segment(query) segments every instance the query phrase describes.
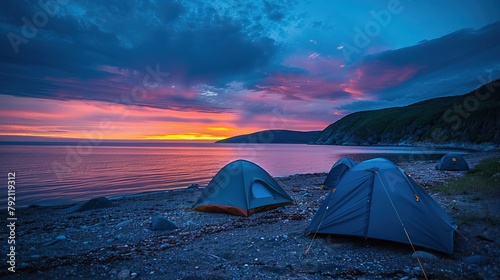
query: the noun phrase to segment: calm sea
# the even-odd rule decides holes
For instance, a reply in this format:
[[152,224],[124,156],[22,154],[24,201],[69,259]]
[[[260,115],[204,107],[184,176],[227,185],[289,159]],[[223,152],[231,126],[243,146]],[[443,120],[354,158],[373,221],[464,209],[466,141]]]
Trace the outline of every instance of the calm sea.
[[[428,148],[393,147],[362,147],[274,144],[251,145],[247,144],[170,144],[159,146],[92,146],[88,148],[73,146],[11,145],[0,146],[0,172],[5,190],[1,202],[6,205],[7,172],[16,172],[16,206],[65,204],[100,196],[113,197],[141,193],[184,188],[193,183],[204,185],[226,164],[237,159],[245,159],[254,162],[262,167],[275,177],[304,173],[328,172],[334,162],[344,156],[349,156],[358,161],[376,157],[385,157],[395,162],[414,160],[436,160],[450,150],[436,150]],[[0,208],[7,207],[0,204]]]

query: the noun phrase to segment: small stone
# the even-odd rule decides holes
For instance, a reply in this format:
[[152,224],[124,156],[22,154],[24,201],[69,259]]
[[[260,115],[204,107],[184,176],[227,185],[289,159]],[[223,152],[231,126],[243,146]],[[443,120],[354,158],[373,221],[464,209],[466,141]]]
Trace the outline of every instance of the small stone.
[[132,222],[132,220],[128,220],[121,222],[116,225],[116,227],[120,228],[130,225]]
[[117,276],[117,279],[123,280],[128,279],[130,279],[130,270],[127,269],[123,269],[125,270],[120,271]]
[[403,276],[405,277],[400,278],[400,280],[407,280],[410,278],[407,276]]
[[60,235],[61,236],[57,236],[56,239],[57,241],[61,241],[66,240],[66,236]]
[[170,244],[169,243],[165,243],[161,245],[160,248],[162,249],[170,247]]
[[159,216],[153,216],[152,219],[151,229],[154,231],[160,231],[169,230],[173,230],[178,228],[174,223],[167,219],[163,217]]
[[417,259],[417,258],[421,259],[432,260],[438,260],[438,257],[430,253],[423,251],[416,251],[412,254],[412,258]]
[[139,275],[138,274],[134,272],[133,273],[132,272],[130,276],[132,277],[130,278],[135,278]]
[[195,226],[198,224],[192,221],[189,221],[187,222],[183,225],[188,226]]
[[96,197],[98,198],[93,198],[87,201],[79,203],[71,207],[67,210],[69,213],[80,212],[98,209],[111,207],[115,207],[115,206],[110,200],[105,197]]
[[113,238],[109,238],[108,240],[107,238],[107,243],[110,243],[114,241],[114,239]]

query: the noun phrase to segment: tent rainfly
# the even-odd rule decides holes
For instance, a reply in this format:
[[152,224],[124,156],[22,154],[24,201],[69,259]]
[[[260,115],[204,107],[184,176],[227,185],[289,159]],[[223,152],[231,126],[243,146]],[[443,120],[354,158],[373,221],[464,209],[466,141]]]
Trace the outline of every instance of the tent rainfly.
[[322,204],[307,229],[308,233],[336,234],[357,236],[411,244],[424,247],[452,254],[454,245],[453,241],[456,225],[447,214],[425,190],[403,171],[387,159],[377,158],[360,163],[354,167],[341,179],[336,188],[331,191]]
[[330,189],[335,188],[342,177],[348,172],[350,168],[354,167],[354,166],[358,163],[353,160],[349,158],[346,157],[339,160],[333,165],[328,174],[323,184],[322,185],[322,189]]
[[215,212],[228,213],[241,216],[249,216],[254,213],[267,210],[273,209],[281,206],[294,204],[293,200],[277,182],[261,167],[251,162],[244,160],[237,160],[228,164],[217,173],[209,183],[193,206],[193,210],[205,212]]
[[468,164],[462,156],[461,154],[455,153],[448,153],[443,156],[440,160],[436,167],[437,170],[458,171],[465,171],[469,170],[469,166]]

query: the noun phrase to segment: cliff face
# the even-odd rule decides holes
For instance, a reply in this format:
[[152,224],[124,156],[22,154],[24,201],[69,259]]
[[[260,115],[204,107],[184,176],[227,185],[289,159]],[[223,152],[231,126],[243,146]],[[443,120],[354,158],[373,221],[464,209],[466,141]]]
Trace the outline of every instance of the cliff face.
[[311,143],[318,144],[357,145],[392,144],[441,143],[472,143],[476,144],[485,143],[500,144],[500,80],[496,80],[464,95],[431,99],[407,106],[368,111],[357,112],[346,116],[324,129],[318,138]]

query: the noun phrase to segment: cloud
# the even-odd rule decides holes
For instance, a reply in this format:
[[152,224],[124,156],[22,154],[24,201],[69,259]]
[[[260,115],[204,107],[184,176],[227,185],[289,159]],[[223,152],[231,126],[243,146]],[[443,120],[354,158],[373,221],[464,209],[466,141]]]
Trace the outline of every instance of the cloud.
[[281,96],[285,100],[309,100],[313,99],[334,100],[350,98],[351,94],[346,91],[344,85],[319,77],[304,75],[282,74],[277,74],[262,82],[258,87],[260,90],[264,90],[267,94],[275,94]]
[[348,105],[343,105],[335,108],[354,111],[406,105],[430,98],[441,96],[446,96],[466,93],[486,82],[485,76],[500,77],[500,40],[498,36],[500,32],[500,21],[477,30],[467,29],[461,30],[436,39],[424,41],[416,45],[400,49],[386,51],[365,57],[356,63],[346,67],[349,88],[348,92],[359,92],[371,97],[372,101],[355,101]]
[[[233,17],[226,11],[202,2],[181,3],[174,1],[153,1],[145,3],[137,1],[86,1],[60,6],[58,14],[48,18],[48,24],[37,29],[37,34],[27,42],[19,45],[20,52],[16,55],[9,44],[0,44],[0,69],[6,74],[2,79],[5,86],[0,93],[5,94],[36,96],[42,98],[71,99],[82,99],[112,101],[118,97],[118,92],[123,90],[109,87],[118,84],[136,86],[128,78],[120,80],[119,73],[110,69],[136,74],[135,81],[142,79],[136,73],[145,73],[145,67],[160,65],[162,70],[169,73],[168,84],[181,84],[185,89],[202,83],[209,84],[218,84],[220,80],[234,75],[250,73],[268,65],[273,59],[278,49],[276,41],[264,35],[264,27],[259,31],[254,22],[248,22],[245,18]],[[0,15],[6,20],[4,24],[10,32],[23,36],[22,17],[30,17],[41,8],[28,2],[8,1],[7,9]],[[53,90],[70,84],[82,87],[89,83],[98,85],[93,92],[81,90],[74,94],[67,90]],[[248,28],[254,29],[253,36],[247,33]],[[116,82],[105,86],[112,78]],[[16,82],[23,79],[23,83]]]
[[[498,77],[500,70],[500,46],[496,34],[500,34],[500,22],[476,30],[461,30],[442,37],[426,41],[410,47],[382,52],[365,57],[356,63],[344,67],[342,59],[334,56],[314,56],[313,60],[307,52],[301,55],[294,54],[284,59],[282,63],[283,68],[260,79],[253,88],[273,95],[280,96],[282,100],[299,100],[305,103],[315,99],[334,102],[332,109],[346,113],[355,111],[405,105],[433,97],[460,94],[470,91],[481,84],[477,77],[486,74]],[[332,118],[329,111],[321,107],[325,119]],[[484,71],[492,67],[491,74]]]
[[[296,1],[228,1],[175,0],[155,1],[88,0],[70,1],[48,17],[47,24],[39,27],[26,43],[20,43],[17,55],[5,35],[0,47],[0,98],[6,95],[49,100],[58,106],[75,101],[126,105],[133,111],[164,110],[171,115],[151,114],[151,123],[200,124],[204,118],[215,127],[222,121],[208,116],[219,115],[232,116],[223,124],[249,128],[269,127],[269,119],[276,118],[276,112],[285,113],[286,127],[299,129],[323,126],[351,111],[404,105],[432,97],[464,93],[480,85],[477,76],[500,77],[500,22],[478,29],[464,29],[439,38],[425,40],[411,47],[381,51],[395,45],[384,39],[374,40],[368,51],[373,54],[361,58],[352,64],[346,65],[340,49],[341,36],[348,26],[339,19],[316,15],[313,9],[322,9],[319,4],[311,8]],[[0,11],[1,27],[5,34],[13,33],[26,37],[23,16],[33,22],[33,15],[44,9],[32,1],[4,1]],[[25,113],[23,118],[15,120],[17,124],[45,119],[56,121],[51,116]],[[46,127],[47,131],[72,131],[66,127]],[[189,120],[184,114],[201,114]],[[399,36],[410,38],[412,34],[394,33]],[[146,114],[134,118],[145,120]],[[95,117],[85,117],[89,120],[96,121]],[[186,134],[187,130],[175,134]]]
[[264,2],[263,0],[264,6],[263,10],[264,12],[271,21],[278,21],[282,20],[285,16],[284,9],[281,5],[264,0]]
[[346,91],[358,94],[370,93],[395,87],[409,80],[418,73],[419,69],[415,66],[410,65],[400,66],[389,65],[380,61],[371,61],[370,63],[366,63],[359,65],[351,72],[347,75],[350,77]]

